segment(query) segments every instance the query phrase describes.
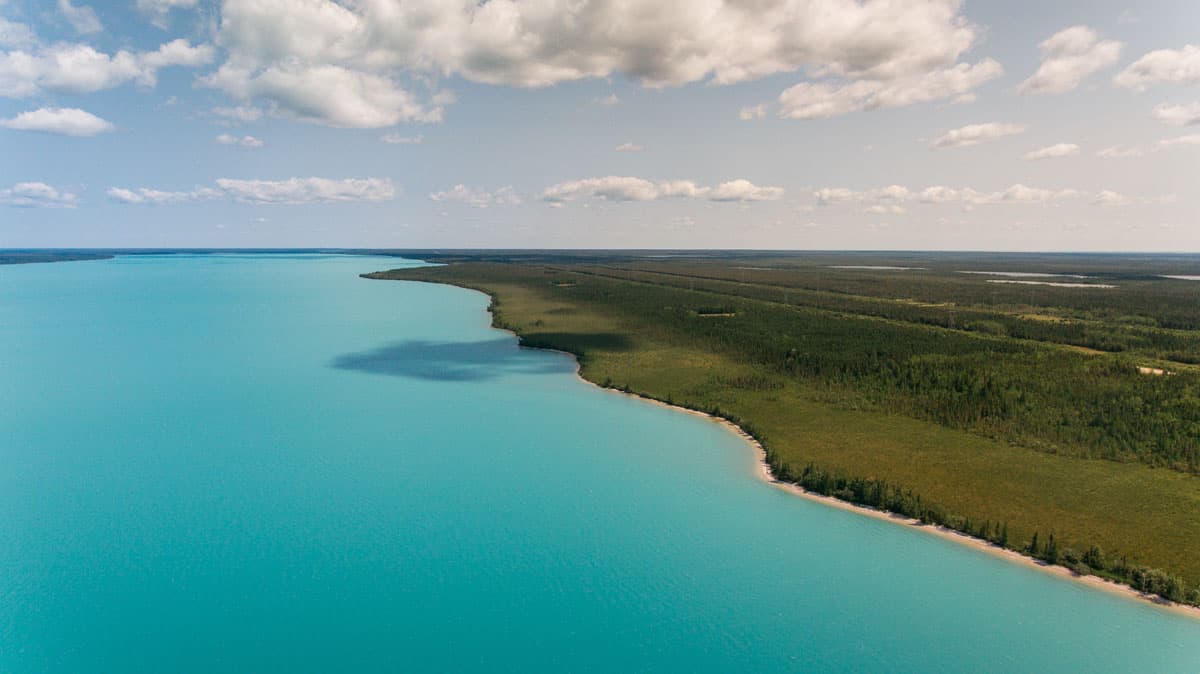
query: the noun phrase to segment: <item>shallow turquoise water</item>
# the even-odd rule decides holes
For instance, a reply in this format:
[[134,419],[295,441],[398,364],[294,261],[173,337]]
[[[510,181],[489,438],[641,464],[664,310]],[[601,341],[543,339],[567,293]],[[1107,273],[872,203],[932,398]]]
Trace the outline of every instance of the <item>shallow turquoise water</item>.
[[358,279],[357,273],[402,265],[394,259],[323,256],[178,256],[0,267],[0,672],[661,671],[1200,671],[1200,623],[1023,568],[927,535],[805,501],[764,485],[754,477],[754,458],[735,436],[713,423],[600,391],[574,379],[572,362],[562,355],[517,349],[514,338],[489,328],[484,296],[450,287]]

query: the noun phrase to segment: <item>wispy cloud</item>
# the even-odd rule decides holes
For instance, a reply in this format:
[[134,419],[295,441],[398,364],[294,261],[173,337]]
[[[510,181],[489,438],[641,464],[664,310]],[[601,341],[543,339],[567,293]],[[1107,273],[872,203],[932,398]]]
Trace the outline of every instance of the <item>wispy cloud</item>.
[[1158,152],[1187,147],[1200,146],[1200,134],[1191,134],[1159,140],[1155,143],[1147,145],[1121,145],[1108,147],[1097,152],[1098,157],[1111,159],[1122,158],[1139,157]]
[[78,34],[92,34],[102,31],[103,27],[94,10],[86,6],[74,6],[70,0],[58,0],[57,5],[59,12],[63,14],[67,21]]
[[767,113],[767,104],[756,104],[758,105],[742,107],[739,111],[739,119],[745,121],[764,118]]
[[813,192],[813,196],[819,206],[830,206],[840,204],[869,204],[885,206],[881,209],[866,209],[870,213],[901,212],[896,207],[904,203],[951,204],[967,207],[1008,204],[1045,204],[1086,197],[1088,192],[1069,188],[1051,189],[1015,184],[1003,190],[984,191],[966,187],[953,187],[942,185],[935,185],[919,189],[912,189],[899,185],[893,185],[865,190],[854,190],[846,188],[821,188]]
[[953,148],[971,146],[990,140],[1022,133],[1028,129],[1026,125],[1003,123],[984,123],[969,125],[948,131],[933,141],[932,146],[937,149]]
[[651,201],[676,198],[705,199],[712,201],[761,201],[776,200],[783,196],[784,190],[780,187],[758,186],[744,179],[739,179],[721,183],[713,187],[702,186],[690,180],[681,180],[654,182],[636,177],[624,176],[607,176],[565,182],[550,186],[543,191],[542,200],[554,203],[561,203],[584,199],[598,199],[612,201]]
[[263,114],[262,109],[252,106],[234,106],[232,107],[216,107],[212,109],[213,114],[223,118],[239,122],[252,122],[261,118]]
[[36,36],[27,25],[0,17],[0,47],[14,49],[25,49],[36,43]]
[[448,190],[431,193],[428,197],[434,202],[453,202],[460,203],[477,208],[485,208],[495,205],[518,205],[522,203],[522,199],[516,193],[511,186],[505,186],[492,191],[468,187],[463,184],[459,184]]
[[247,135],[239,137],[229,134],[221,134],[215,137],[215,142],[223,145],[236,146],[244,148],[260,148],[264,146],[264,141],[253,136]]
[[1152,117],[1157,120],[1169,124],[1181,126],[1186,126],[1200,124],[1200,102],[1196,103],[1174,105],[1162,104],[1153,109]]
[[395,133],[384,134],[380,139],[384,143],[396,145],[408,145],[421,144],[423,141],[423,135],[418,135],[408,136]]
[[1100,206],[1127,206],[1147,204],[1167,204],[1172,203],[1176,200],[1176,196],[1172,194],[1149,198],[1139,198],[1133,197],[1111,190],[1103,190],[1094,195],[1090,203]]
[[395,189],[390,180],[385,178],[337,179],[310,177],[281,180],[249,180],[222,178],[216,180],[216,187],[201,187],[186,191],[164,191],[147,188],[129,188],[113,187],[106,191],[113,200],[133,204],[175,204],[201,200],[225,198],[244,203],[265,204],[305,204],[347,202],[374,202],[391,200],[395,195]]
[[1088,76],[1115,63],[1119,57],[1123,44],[1114,40],[1101,40],[1094,30],[1086,26],[1074,26],[1059,32],[1040,44],[1043,60],[1036,72],[1017,87],[1019,92],[1029,94],[1058,94],[1075,89]]
[[999,63],[990,58],[973,65],[961,63],[951,67],[898,78],[875,80],[858,80],[838,85],[805,82],[794,86],[781,93],[778,100],[780,116],[792,119],[823,119],[860,111],[902,107],[927,102],[967,96],[969,91],[1002,74],[1003,70]]
[[1078,155],[1080,151],[1080,147],[1076,144],[1068,143],[1059,143],[1048,146],[1029,152],[1024,155],[1024,159],[1031,161],[1065,157]]
[[110,198],[121,203],[159,205],[176,204],[204,199],[214,199],[223,195],[220,191],[210,188],[198,188],[188,191],[167,191],[144,188],[131,189],[116,187],[111,187],[106,192]]
[[186,9],[196,7],[199,0],[136,0],[137,9],[148,16],[152,24],[165,30],[168,26],[169,15],[172,9]]

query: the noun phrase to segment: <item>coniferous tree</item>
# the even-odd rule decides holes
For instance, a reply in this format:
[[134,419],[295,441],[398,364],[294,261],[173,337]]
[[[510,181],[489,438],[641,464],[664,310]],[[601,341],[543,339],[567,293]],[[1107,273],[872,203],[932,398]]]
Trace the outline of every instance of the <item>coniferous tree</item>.
[[1058,547],[1053,533],[1051,533],[1044,552],[1043,558],[1049,563],[1054,564],[1058,562],[1059,556]]

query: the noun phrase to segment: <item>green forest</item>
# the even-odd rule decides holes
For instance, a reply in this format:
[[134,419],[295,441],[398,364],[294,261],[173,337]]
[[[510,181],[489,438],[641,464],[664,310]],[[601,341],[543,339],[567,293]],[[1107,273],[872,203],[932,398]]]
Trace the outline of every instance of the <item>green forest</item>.
[[[635,256],[492,256],[443,257],[447,265],[374,274],[370,277],[432,281],[475,288],[492,294],[495,323],[518,333],[524,345],[572,351],[590,380],[729,418],[763,443],[776,477],[815,492],[943,525],[1082,573],[1102,575],[1175,601],[1200,601],[1200,416],[1200,282],[1163,278],[1193,271],[1185,262],[1088,256],[1000,257],[833,254],[654,258]],[[838,419],[815,434],[804,419]]]

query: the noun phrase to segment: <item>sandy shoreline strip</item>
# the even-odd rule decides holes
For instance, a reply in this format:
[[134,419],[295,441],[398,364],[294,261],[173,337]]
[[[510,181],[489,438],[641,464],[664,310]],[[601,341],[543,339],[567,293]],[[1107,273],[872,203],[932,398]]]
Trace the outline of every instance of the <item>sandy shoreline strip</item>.
[[[1053,565],[943,526],[925,524],[919,520],[811,492],[795,484],[780,481],[774,476],[766,459],[766,450],[758,441],[740,427],[726,419],[638,394],[604,386],[586,379],[581,375],[581,366],[575,354],[556,349],[520,345],[520,336],[512,330],[498,327],[492,324],[492,328],[517,336],[519,347],[561,354],[572,359],[577,380],[606,392],[624,396],[702,418],[721,425],[741,438],[757,455],[757,476],[765,483],[803,498],[832,507],[919,530],[1002,558],[1010,562],[1041,571],[1097,589],[1194,619],[1200,620],[1200,607],[1168,601],[1156,595],[1145,593],[1127,585],[1096,576],[1078,574],[1063,566]],[[493,300],[489,294],[472,288],[462,288],[479,293]],[[489,322],[494,318],[489,309]]]
[[919,530],[1002,558],[1010,562],[1041,571],[1130,599],[1151,604],[1155,607],[1200,620],[1200,607],[1168,601],[1157,595],[1142,592],[1130,586],[1097,576],[1078,574],[1063,566],[1053,565],[944,526],[927,524],[909,517],[845,501],[806,490],[801,486],[776,479],[767,463],[765,447],[733,422],[696,410],[670,404],[634,393],[600,386],[582,377],[577,368],[576,375],[579,380],[607,391],[703,418],[723,426],[740,437],[756,452],[758,461],[756,474],[763,482],[794,495],[832,507]]
[[1142,592],[1130,586],[1097,576],[1078,574],[1063,566],[1053,565],[944,526],[927,524],[909,517],[852,503],[806,490],[801,486],[776,479],[767,463],[765,447],[733,422],[700,411],[676,405],[635,393],[602,386],[588,380],[581,375],[578,361],[573,354],[558,350],[533,347],[521,347],[558,353],[572,358],[576,366],[575,374],[578,380],[607,392],[632,398],[676,411],[699,417],[720,425],[737,435],[757,454],[756,475],[765,483],[794,495],[832,507],[911,528],[991,554],[1016,564],[1035,569],[1072,581],[1136,601],[1150,604],[1157,608],[1200,620],[1200,607],[1168,601],[1156,595]]

